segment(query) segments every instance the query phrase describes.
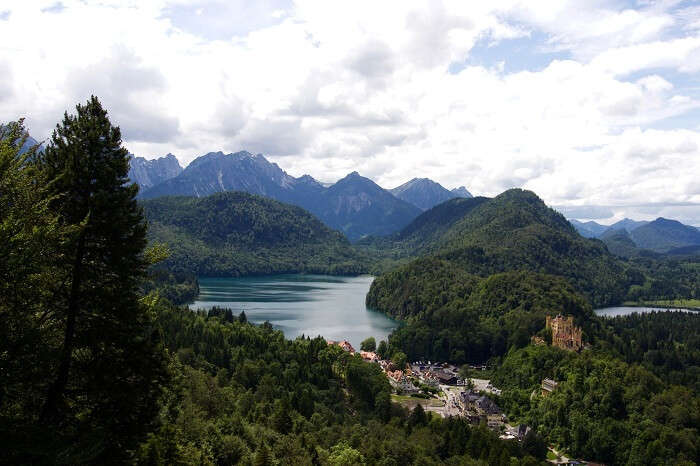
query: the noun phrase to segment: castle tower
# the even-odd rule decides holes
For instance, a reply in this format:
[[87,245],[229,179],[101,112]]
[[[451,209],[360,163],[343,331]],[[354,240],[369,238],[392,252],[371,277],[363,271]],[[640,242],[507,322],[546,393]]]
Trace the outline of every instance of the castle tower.
[[552,345],[566,350],[579,351],[582,347],[582,330],[574,325],[574,321],[573,316],[564,317],[560,314],[555,317],[546,316],[546,328],[551,329],[552,335]]

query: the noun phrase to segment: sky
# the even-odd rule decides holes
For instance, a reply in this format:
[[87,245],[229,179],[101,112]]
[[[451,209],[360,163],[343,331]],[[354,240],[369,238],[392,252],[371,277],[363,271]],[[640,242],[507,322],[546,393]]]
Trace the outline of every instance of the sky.
[[465,185],[475,195],[493,196],[513,186],[529,189],[569,217],[609,224],[624,217],[649,220],[661,216],[700,226],[700,1],[509,0],[484,2],[458,1],[206,0],[80,0],[76,1],[0,0],[0,122],[23,118],[33,137],[46,140],[63,114],[95,93],[106,107],[113,123],[121,127],[125,146],[136,155],[151,159],[173,152],[183,165],[210,151],[262,153],[292,175],[308,174],[327,183],[355,170],[389,189],[416,177],[428,177],[449,188]]

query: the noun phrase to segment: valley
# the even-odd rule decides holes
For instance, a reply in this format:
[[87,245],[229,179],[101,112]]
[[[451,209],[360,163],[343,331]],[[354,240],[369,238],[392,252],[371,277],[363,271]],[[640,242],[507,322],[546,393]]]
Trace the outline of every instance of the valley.
[[[618,307],[623,304],[696,303],[700,293],[700,264],[690,227],[662,219],[641,224],[627,220],[622,229],[599,232],[601,239],[588,237],[531,191],[513,188],[491,198],[446,190],[428,179],[415,179],[389,192],[355,172],[327,187],[308,177],[292,178],[261,155],[210,153],[182,169],[173,158],[140,162],[118,145],[118,130],[108,125],[98,101],[93,98],[79,120],[111,128],[109,135],[94,139],[97,130],[65,129],[103,149],[92,153],[89,177],[74,177],[69,140],[57,133],[45,149],[22,152],[21,124],[0,148],[0,181],[15,193],[12,202],[3,197],[1,232],[13,246],[0,270],[6,278],[1,306],[12,325],[4,328],[0,359],[20,362],[1,373],[2,436],[14,444],[10,458],[40,463],[59,454],[78,464],[96,440],[85,432],[111,432],[132,448],[125,452],[107,440],[90,460],[118,458],[139,464],[193,464],[198,457],[211,462],[268,464],[270,456],[328,464],[334,455],[350,451],[378,464],[390,451],[398,464],[484,459],[490,464],[540,464],[547,459],[547,444],[563,455],[613,465],[694,462],[700,451],[697,414],[700,410],[700,312]],[[44,374],[60,374],[66,360],[73,378],[48,380]],[[129,431],[109,424],[115,418],[131,423]],[[123,420],[127,408],[138,408],[138,418]],[[348,444],[360,432],[370,441]],[[106,383],[121,373],[119,386]]]
[[[633,443],[660,430],[677,442],[690,441],[694,421],[683,422],[681,430],[673,431],[666,421],[639,407],[645,404],[696,405],[699,313],[642,306],[646,303],[694,302],[700,294],[700,257],[693,256],[694,229],[662,218],[651,222],[624,221],[611,227],[571,222],[549,207],[533,192],[512,188],[495,197],[458,197],[428,179],[415,179],[388,193],[355,172],[326,189],[336,197],[334,203],[362,213],[355,197],[385,199],[392,195],[418,209],[397,223],[383,209],[365,210],[361,217],[385,229],[364,230],[335,211],[323,211],[318,201],[310,210],[321,222],[265,197],[230,193],[188,197],[165,197],[142,201],[151,223],[152,240],[167,243],[174,254],[162,264],[167,269],[200,275],[200,294],[189,309],[217,316],[227,307],[235,313],[244,312],[246,321],[280,330],[288,338],[319,335],[367,366],[379,366],[394,393],[391,399],[422,419],[426,416],[454,417],[476,426],[482,422],[498,437],[526,445],[525,431],[553,440],[559,454],[619,465],[648,454],[635,451]],[[586,408],[564,401],[593,393],[600,397],[618,397],[615,386],[623,380],[632,386],[649,384],[649,392],[629,394],[612,407],[600,403]],[[478,368],[487,367],[491,377],[488,390],[457,385],[467,379],[480,381]],[[568,338],[548,325],[557,314],[574,330]],[[665,458],[693,456],[693,448],[652,453]],[[613,383],[582,387],[580,381],[596,380],[611,371]],[[610,438],[609,429],[615,429],[624,441],[614,446],[595,439]],[[405,361],[429,361],[434,365],[427,371]],[[375,273],[376,278],[339,276],[348,273]],[[564,419],[551,420],[553,409],[567,413]],[[181,252],[190,240],[199,242],[195,249]],[[328,232],[341,223],[346,226],[334,237]],[[293,274],[336,273],[335,277]],[[285,223],[293,211],[300,218]],[[446,382],[436,381],[435,374],[443,374]],[[667,390],[661,380],[674,383]],[[634,424],[644,418],[644,429]],[[295,228],[303,219],[306,228]],[[365,344],[373,336],[371,348]]]
[[[643,396],[634,394],[636,402],[659,403],[671,396],[659,381],[663,378],[683,387],[671,403],[697,403],[695,395],[682,391],[698,385],[696,373],[680,371],[670,361],[679,360],[682,367],[696,367],[698,312],[681,313],[674,309],[604,307],[619,305],[633,297],[654,297],[659,303],[678,295],[696,296],[698,281],[697,258],[670,259],[661,255],[628,258],[612,254],[603,242],[582,237],[563,216],[545,205],[535,194],[524,190],[509,190],[494,198],[450,199],[423,212],[405,227],[391,235],[366,237],[347,246],[362,262],[362,269],[377,272],[377,278],[326,277],[321,280],[343,285],[317,285],[315,275],[251,276],[247,278],[224,278],[228,272],[222,268],[217,272],[222,278],[200,278],[201,296],[190,308],[197,310],[210,309],[217,316],[225,307],[246,314],[246,320],[283,331],[286,337],[321,335],[325,339],[342,342],[351,355],[370,335],[381,349],[361,353],[364,365],[379,364],[396,393],[391,399],[412,410],[419,405],[428,413],[459,417],[476,426],[483,417],[497,435],[524,443],[518,425],[556,438],[557,452],[616,464],[636,454],[627,443],[610,447],[589,439],[600,436],[614,417],[628,442],[650,432],[634,427],[632,418],[643,417],[656,429],[667,429],[662,420],[630,404],[625,415],[599,407],[588,410],[574,406],[558,407],[587,422],[587,442],[573,442],[569,433],[581,428],[567,421],[552,423],[547,417],[553,403],[562,403],[562,397],[580,396],[581,389],[564,371],[573,371],[583,377],[600,377],[600,371],[614,370],[632,384],[650,382],[654,388]],[[494,389],[487,394],[497,414],[489,415],[461,399],[481,399],[485,393],[443,384],[434,393],[428,389],[435,376],[413,367],[402,370],[403,361],[431,360],[439,368],[449,364],[456,378],[458,368],[488,367]],[[576,344],[569,348],[566,339],[546,328],[544,322],[557,313],[567,317],[579,334]],[[653,342],[639,348],[639,338],[653,332]],[[613,384],[585,390],[604,392],[615,389]],[[679,343],[693,349],[688,353],[674,345]],[[344,288],[349,283],[363,283],[363,287]],[[688,433],[675,433],[678,442]],[[282,248],[274,257],[287,255]],[[237,231],[232,223],[225,231]]]
[[0,466],[700,466],[700,0],[616,0],[537,2],[400,1],[34,0],[1,2],[0,13]]

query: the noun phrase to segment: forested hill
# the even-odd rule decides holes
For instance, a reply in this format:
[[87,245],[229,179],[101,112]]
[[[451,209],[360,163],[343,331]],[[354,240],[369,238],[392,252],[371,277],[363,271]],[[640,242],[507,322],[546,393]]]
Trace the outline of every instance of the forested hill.
[[[129,154],[122,146],[120,128],[113,126],[95,96],[76,106],[76,114],[66,114],[41,154],[36,146],[20,152],[27,139],[21,120],[0,128],[0,428],[0,464],[18,465],[278,465],[404,465],[477,464],[533,466],[544,462],[547,446],[533,429],[522,441],[503,441],[485,426],[472,426],[467,418],[430,416],[420,406],[411,412],[392,402],[390,383],[378,364],[370,364],[319,337],[288,340],[268,323],[258,326],[248,323],[245,314],[219,308],[197,312],[170,304],[159,291],[142,295],[151,267],[163,256],[161,247],[147,248],[147,224],[136,198],[138,187],[129,181]],[[168,241],[173,249],[171,260],[179,267],[229,274],[263,271],[332,269],[331,264],[357,267],[357,257],[341,234],[328,229],[304,210],[242,193],[225,193],[202,199],[171,198],[145,203],[154,238]],[[172,284],[176,274],[168,271],[166,283]]]
[[[451,200],[424,213],[398,235],[392,238],[388,248],[400,254],[408,255],[429,254],[444,262],[444,266],[483,277],[496,273],[516,270],[551,274],[564,277],[595,306],[619,302],[623,300],[629,286],[624,264],[611,255],[602,242],[581,237],[562,215],[546,206],[533,192],[516,189],[511,189],[492,199],[479,198]],[[405,269],[420,267],[415,263],[408,263]],[[414,273],[401,270],[390,273]],[[375,286],[381,286],[382,280],[377,280]]]
[[452,226],[472,210],[490,199],[483,197],[476,197],[472,198],[454,198],[437,205],[421,214],[403,229],[392,235],[384,237],[370,237],[361,240],[356,243],[359,247],[371,250],[379,257],[390,257],[397,259],[415,256],[433,251],[443,236]]
[[302,272],[315,273],[363,273],[367,267],[362,255],[355,251],[342,234],[329,228],[303,209],[266,198],[241,192],[224,192],[201,198],[185,197],[165,197],[142,202],[149,225],[149,241],[166,243],[171,253],[164,266],[176,272],[189,272],[210,276],[237,276],[255,274]]

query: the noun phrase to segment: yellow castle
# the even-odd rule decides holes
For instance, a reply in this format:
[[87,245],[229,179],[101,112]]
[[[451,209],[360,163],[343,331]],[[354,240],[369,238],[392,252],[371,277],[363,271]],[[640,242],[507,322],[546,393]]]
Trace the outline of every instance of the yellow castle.
[[574,321],[572,316],[563,317],[562,315],[557,315],[556,317],[546,316],[546,328],[552,330],[552,345],[566,350],[579,351],[582,347],[582,330],[574,325]]

